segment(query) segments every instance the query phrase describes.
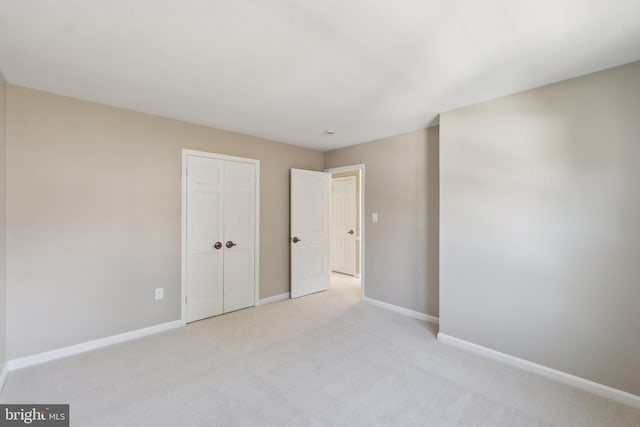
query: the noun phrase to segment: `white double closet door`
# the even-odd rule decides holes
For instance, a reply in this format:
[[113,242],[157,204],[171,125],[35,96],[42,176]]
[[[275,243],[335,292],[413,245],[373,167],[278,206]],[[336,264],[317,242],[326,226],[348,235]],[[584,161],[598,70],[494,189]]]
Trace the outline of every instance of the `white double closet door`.
[[186,321],[190,322],[255,305],[256,207],[257,177],[257,161],[239,161],[188,155],[186,163],[187,192],[186,197]]

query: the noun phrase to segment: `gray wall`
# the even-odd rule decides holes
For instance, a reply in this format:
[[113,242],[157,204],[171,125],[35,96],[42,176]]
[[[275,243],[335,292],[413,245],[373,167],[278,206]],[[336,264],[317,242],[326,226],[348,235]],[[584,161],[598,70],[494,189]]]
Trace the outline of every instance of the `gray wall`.
[[[324,167],[328,168],[365,163],[365,292],[368,297],[434,316],[438,315],[438,127],[421,130],[332,151],[324,152]],[[379,221],[375,224],[370,220],[373,212],[378,212]]]
[[6,300],[5,296],[6,292],[6,149],[7,145],[6,140],[6,98],[7,84],[1,72],[0,73],[0,372],[3,368],[6,360]]
[[640,394],[640,341],[638,337],[640,281],[640,62],[445,113],[440,118],[441,155],[440,306],[440,332],[635,394]]
[[[9,85],[8,90],[8,300],[8,357],[15,358],[178,319],[180,315],[180,187],[181,149],[185,148],[260,159],[261,163],[261,247],[260,298],[289,292],[289,167],[322,170],[323,156],[321,152],[69,98]],[[165,287],[165,300],[154,301],[154,287]]]

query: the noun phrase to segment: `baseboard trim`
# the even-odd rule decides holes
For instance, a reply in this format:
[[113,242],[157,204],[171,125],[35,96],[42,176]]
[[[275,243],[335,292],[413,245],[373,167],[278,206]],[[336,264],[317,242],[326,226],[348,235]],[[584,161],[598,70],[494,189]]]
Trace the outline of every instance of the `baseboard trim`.
[[285,300],[290,299],[290,293],[288,292],[284,293],[265,298],[259,300],[257,305],[259,306],[273,303]]
[[0,374],[0,392],[1,392],[5,384],[8,374],[8,369],[9,371],[8,364],[9,363],[5,363]]
[[111,336],[90,341],[33,355],[13,359],[7,362],[8,370],[11,371],[24,368],[35,365],[101,348],[155,334],[180,327],[182,324],[180,320],[174,321]]
[[429,315],[402,307],[374,299],[369,297],[363,296],[362,300],[372,305],[410,317],[425,321],[434,324],[439,324],[439,317]]
[[457,338],[442,333],[438,333],[437,337],[438,341],[461,349],[482,356],[528,371],[595,394],[636,408],[640,408],[640,396],[636,395],[601,384],[561,371],[510,355],[476,344]]

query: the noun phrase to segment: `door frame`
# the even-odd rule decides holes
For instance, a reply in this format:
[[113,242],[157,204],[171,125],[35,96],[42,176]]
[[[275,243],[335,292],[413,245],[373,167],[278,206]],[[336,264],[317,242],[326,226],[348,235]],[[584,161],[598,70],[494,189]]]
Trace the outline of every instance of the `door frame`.
[[331,168],[325,168],[323,172],[333,173],[354,171],[359,170],[360,172],[360,247],[360,275],[361,293],[363,300],[366,296],[365,291],[365,231],[366,226],[365,215],[365,163],[357,164]]
[[186,237],[187,215],[187,156],[194,156],[222,160],[229,160],[239,162],[247,163],[255,165],[256,170],[255,207],[255,232],[254,265],[254,283],[255,287],[254,306],[259,305],[260,245],[260,160],[254,159],[246,158],[187,149],[182,149],[181,184],[181,293],[180,297],[181,315],[181,324],[186,326],[186,306],[187,288],[186,284],[187,280],[186,268],[187,260],[187,241]]

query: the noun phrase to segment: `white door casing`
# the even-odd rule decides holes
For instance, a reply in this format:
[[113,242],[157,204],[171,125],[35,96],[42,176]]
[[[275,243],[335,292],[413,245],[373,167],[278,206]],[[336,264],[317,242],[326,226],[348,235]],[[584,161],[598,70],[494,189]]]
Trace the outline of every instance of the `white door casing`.
[[291,297],[295,298],[328,289],[330,282],[330,262],[329,258],[330,248],[329,224],[330,218],[330,174],[322,172],[295,169],[291,169],[291,233],[290,237],[291,257]]
[[[255,160],[183,149],[182,238],[182,324],[258,304],[259,291],[259,161]],[[220,247],[216,249],[217,241]]]
[[353,175],[349,177],[335,178],[332,179],[331,199],[331,270],[337,272],[352,275],[356,274],[356,179]]

